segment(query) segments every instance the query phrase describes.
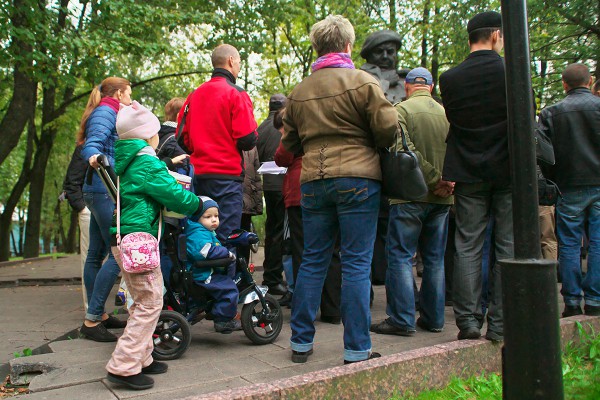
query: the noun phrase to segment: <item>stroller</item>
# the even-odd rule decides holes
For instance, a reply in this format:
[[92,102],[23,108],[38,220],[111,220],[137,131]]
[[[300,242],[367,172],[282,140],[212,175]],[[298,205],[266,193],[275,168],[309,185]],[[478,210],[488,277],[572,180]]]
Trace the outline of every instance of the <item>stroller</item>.
[[[153,337],[154,345],[153,358],[160,360],[172,360],[181,357],[187,349],[191,341],[191,326],[209,317],[214,301],[205,290],[193,282],[192,270],[187,271],[185,266],[187,255],[184,220],[165,217],[165,232],[163,237],[165,252],[172,264],[164,300],[164,308],[160,315]],[[243,331],[253,344],[263,345],[271,343],[277,339],[283,326],[283,316],[281,308],[277,300],[267,292],[268,288],[257,284],[253,277],[254,265],[248,263],[244,257],[238,256],[235,261],[236,270],[234,279],[239,291],[239,299],[238,304],[242,304],[241,323]],[[257,245],[259,241],[257,234],[236,229],[228,237],[223,245],[237,248],[237,254],[242,254],[239,250]],[[98,160],[100,166],[97,171],[113,199],[116,200],[115,175],[106,158],[99,155]],[[196,262],[193,267],[224,269],[231,264],[231,259],[219,259]],[[188,169],[179,171],[189,176],[193,176],[193,166]]]

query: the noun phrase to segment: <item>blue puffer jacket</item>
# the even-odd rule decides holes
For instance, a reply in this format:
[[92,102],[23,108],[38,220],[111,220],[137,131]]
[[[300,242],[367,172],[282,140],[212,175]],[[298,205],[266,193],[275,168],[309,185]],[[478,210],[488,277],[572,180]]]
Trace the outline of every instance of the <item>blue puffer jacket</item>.
[[[229,251],[226,247],[222,246],[218,240],[214,231],[209,231],[201,224],[187,219],[185,228],[186,234],[187,262],[186,267],[189,272],[195,261],[200,261],[224,258],[229,257]],[[194,281],[205,282],[212,274],[213,270],[210,268],[195,268],[193,271],[193,277]]]
[[[104,154],[108,159],[112,167],[114,167],[114,151],[115,143],[118,138],[116,131],[116,121],[117,113],[110,107],[106,105],[102,105],[93,110],[86,123],[86,138],[84,146],[81,153],[84,160],[88,161],[90,157],[96,154]],[[96,172],[92,171],[93,173],[92,183],[89,185],[86,178],[83,188],[83,192],[106,193],[106,189]]]

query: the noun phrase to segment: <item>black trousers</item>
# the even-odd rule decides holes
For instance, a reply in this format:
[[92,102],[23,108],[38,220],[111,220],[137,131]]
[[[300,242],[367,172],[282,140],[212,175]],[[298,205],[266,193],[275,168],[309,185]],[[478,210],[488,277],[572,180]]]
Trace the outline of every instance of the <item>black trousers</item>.
[[[339,234],[325,281],[321,297],[321,302],[320,306],[321,312],[321,316],[332,317],[341,317],[341,285],[342,281],[340,251]],[[302,212],[300,206],[287,208],[288,219],[290,232],[293,272],[294,282],[296,282],[299,269],[301,263],[304,246],[304,240],[302,220]]]
[[266,206],[265,241],[264,252],[265,252],[263,281],[263,285],[272,286],[283,283],[282,247],[284,228],[285,207],[281,191],[264,191]]

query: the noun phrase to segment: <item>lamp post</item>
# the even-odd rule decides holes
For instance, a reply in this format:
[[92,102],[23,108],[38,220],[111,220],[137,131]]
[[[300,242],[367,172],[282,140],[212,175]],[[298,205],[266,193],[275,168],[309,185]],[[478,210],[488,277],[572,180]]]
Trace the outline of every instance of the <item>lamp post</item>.
[[508,117],[514,228],[514,259],[499,261],[502,273],[502,293],[504,316],[504,345],[502,354],[503,374],[503,399],[529,399],[562,400],[564,396],[563,391],[556,280],[556,261],[541,259],[535,150],[533,137],[534,127],[533,94],[531,84],[526,0],[501,0],[505,52]]

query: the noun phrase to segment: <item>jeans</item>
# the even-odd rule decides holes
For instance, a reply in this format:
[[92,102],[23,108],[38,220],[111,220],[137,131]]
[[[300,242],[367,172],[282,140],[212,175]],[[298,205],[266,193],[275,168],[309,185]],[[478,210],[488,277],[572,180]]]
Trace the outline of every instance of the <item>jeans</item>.
[[[119,267],[110,249],[110,231],[115,206],[107,193],[84,192],[84,200],[91,213],[89,229],[89,247],[84,269],[84,281],[88,298],[88,307],[85,318],[91,321],[100,321],[104,312],[105,303],[116,280],[120,271]],[[108,252],[108,259],[102,263]]]
[[[574,189],[564,190],[556,206],[557,228],[557,234],[559,246],[559,262],[562,279],[562,287],[561,292],[566,306],[579,306],[583,295],[586,305],[595,306],[600,306],[600,186],[586,186]],[[580,261],[580,254],[586,221],[589,225],[589,242],[587,272],[584,279],[582,275]]]
[[[482,264],[483,246],[491,213],[495,217],[494,236],[494,249],[497,260],[513,258],[514,251],[513,240],[512,196],[510,187],[498,187],[490,183],[465,183],[457,182],[455,188],[456,228],[455,242],[456,248],[453,282],[453,305],[457,327],[462,330],[471,327],[481,328],[483,321],[481,302],[482,294]],[[488,330],[503,335],[503,324],[501,286],[501,269],[497,262],[491,270],[488,279],[489,285],[488,311],[487,316]]]
[[371,351],[369,295],[370,289],[370,271],[380,197],[380,182],[362,178],[332,178],[307,182],[301,185],[301,200],[304,235],[304,252],[297,278],[292,303],[291,327],[292,331],[291,346],[293,351],[305,352],[312,349],[315,331],[314,323],[321,299],[321,294],[332,256],[334,244],[340,232],[342,275],[341,313],[344,326],[344,360],[357,361],[367,359]]
[[411,330],[415,330],[415,294],[413,288],[413,257],[420,241],[420,249],[424,267],[421,288],[419,294],[419,303],[421,319],[427,326],[437,329],[442,329],[444,324],[445,288],[444,265],[444,254],[446,245],[449,209],[449,205],[412,202],[392,205],[390,209],[387,242],[387,250],[388,268],[386,273],[387,313],[393,325]]

